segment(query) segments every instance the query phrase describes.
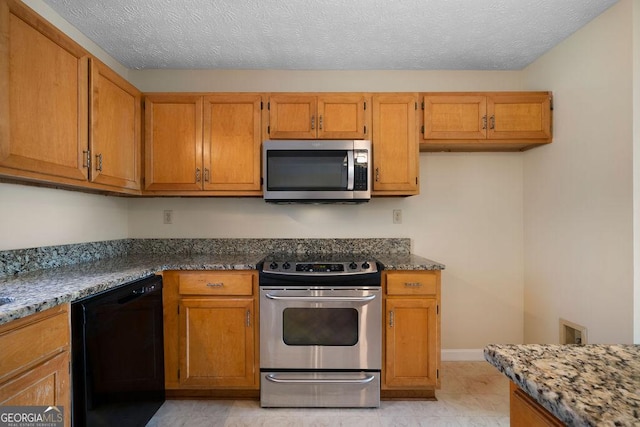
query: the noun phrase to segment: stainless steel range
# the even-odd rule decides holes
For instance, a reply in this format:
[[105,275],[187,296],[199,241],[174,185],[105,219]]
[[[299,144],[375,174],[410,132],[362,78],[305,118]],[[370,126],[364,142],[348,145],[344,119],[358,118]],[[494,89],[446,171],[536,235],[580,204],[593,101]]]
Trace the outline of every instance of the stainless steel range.
[[261,407],[378,407],[380,403],[381,337],[382,317],[381,266],[372,259],[362,257],[310,256],[301,257],[296,254],[295,258],[269,257],[262,264],[259,277],[260,291],[260,341]]

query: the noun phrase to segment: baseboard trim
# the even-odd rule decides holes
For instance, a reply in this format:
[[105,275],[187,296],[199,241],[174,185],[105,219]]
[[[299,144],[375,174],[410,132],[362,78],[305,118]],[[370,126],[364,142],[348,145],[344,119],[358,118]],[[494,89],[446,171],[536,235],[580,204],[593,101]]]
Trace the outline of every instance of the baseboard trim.
[[441,354],[441,361],[485,361],[483,349],[442,349]]

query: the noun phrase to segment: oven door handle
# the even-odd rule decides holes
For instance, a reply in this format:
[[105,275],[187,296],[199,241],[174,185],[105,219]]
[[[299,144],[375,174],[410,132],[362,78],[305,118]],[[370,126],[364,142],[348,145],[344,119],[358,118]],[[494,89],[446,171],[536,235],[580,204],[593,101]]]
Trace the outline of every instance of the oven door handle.
[[265,294],[266,298],[273,300],[295,301],[316,302],[321,302],[325,301],[334,302],[369,302],[375,299],[378,295],[371,295],[360,297],[338,296],[281,296],[273,295],[269,293]]
[[354,174],[355,176],[354,152],[350,149],[347,153],[348,166],[347,175],[347,190],[351,192],[354,188]]
[[283,379],[277,378],[275,374],[269,374],[265,376],[265,379],[271,382],[278,383],[294,383],[301,384],[299,383],[312,384],[316,383],[331,384],[366,384],[372,382],[375,378],[375,376],[369,375],[364,378],[360,379]]

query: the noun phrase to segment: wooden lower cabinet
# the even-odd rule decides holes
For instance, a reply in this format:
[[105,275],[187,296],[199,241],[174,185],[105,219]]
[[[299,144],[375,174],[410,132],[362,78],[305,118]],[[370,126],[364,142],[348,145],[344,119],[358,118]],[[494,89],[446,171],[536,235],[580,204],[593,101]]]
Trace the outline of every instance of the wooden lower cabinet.
[[384,301],[385,312],[383,330],[383,346],[382,397],[431,398],[435,396],[435,389],[440,387],[439,371],[440,361],[440,271],[389,271],[383,273]]
[[70,332],[69,305],[65,304],[0,326],[0,406],[57,406],[63,408],[65,426],[71,426],[70,374]]
[[559,427],[565,425],[552,414],[538,403],[515,384],[516,383],[510,382],[510,425],[516,427],[526,426],[527,427]]
[[172,396],[231,397],[255,397],[259,396],[258,332],[257,271],[170,271],[164,273],[165,359],[165,372],[167,395]]

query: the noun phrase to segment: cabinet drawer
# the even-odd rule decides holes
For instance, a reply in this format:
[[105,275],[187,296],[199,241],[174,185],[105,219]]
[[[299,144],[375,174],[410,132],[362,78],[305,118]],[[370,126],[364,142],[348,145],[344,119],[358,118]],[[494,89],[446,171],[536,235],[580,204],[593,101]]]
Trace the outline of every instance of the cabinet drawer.
[[387,293],[389,295],[435,295],[437,291],[437,274],[434,272],[412,272],[398,272],[388,273],[386,277]]
[[254,274],[250,272],[188,272],[179,274],[179,294],[184,295],[253,295],[253,280]]
[[68,309],[67,304],[11,322],[0,329],[0,346],[2,353],[0,360],[0,380],[17,372],[23,368],[27,368],[48,359],[56,354],[68,349],[70,338],[70,327]]

